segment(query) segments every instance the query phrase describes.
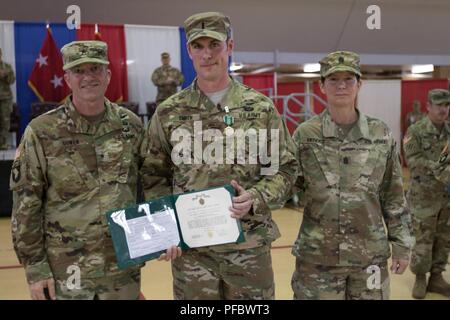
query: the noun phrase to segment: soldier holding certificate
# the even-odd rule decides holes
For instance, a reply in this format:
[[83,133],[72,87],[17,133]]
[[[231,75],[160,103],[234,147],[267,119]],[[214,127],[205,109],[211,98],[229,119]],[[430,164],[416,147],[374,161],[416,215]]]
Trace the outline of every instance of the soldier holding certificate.
[[[294,146],[288,131],[271,100],[265,96],[231,78],[228,72],[228,62],[234,46],[229,17],[216,12],[194,14],[185,21],[188,52],[198,76],[189,87],[169,98],[159,105],[146,132],[141,150],[144,161],[142,172],[144,192],[147,200],[154,199],[168,194],[181,193],[223,186],[231,183],[236,192],[229,208],[231,217],[240,220],[245,238],[244,242],[200,247],[187,250],[181,257],[172,262],[174,299],[274,299],[274,282],[270,251],[271,243],[281,235],[271,216],[271,209],[281,207],[289,195],[295,179],[298,165],[294,155]],[[204,219],[205,223],[217,223],[216,219]]]
[[[64,78],[72,92],[61,106],[36,118],[27,126],[11,170],[11,187],[13,194],[12,233],[14,248],[19,259],[25,270],[31,296],[35,300],[53,299],[64,300],[90,300],[137,299],[140,292],[140,265],[123,270],[119,270],[105,215],[107,211],[136,203],[138,171],[140,163],[139,148],[142,140],[143,128],[140,119],[130,111],[107,100],[104,95],[110,82],[111,72],[108,68],[107,43],[99,41],[76,41],[65,45],[61,50],[64,64]],[[170,247],[160,258],[168,260],[181,253],[176,247]]]

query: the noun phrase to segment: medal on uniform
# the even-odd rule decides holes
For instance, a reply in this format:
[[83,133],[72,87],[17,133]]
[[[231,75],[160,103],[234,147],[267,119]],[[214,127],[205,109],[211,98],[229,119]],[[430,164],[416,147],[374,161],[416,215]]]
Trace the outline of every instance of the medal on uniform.
[[230,136],[234,134],[234,129],[230,126],[234,124],[234,117],[229,114],[229,107],[227,106],[224,107],[226,113],[223,119],[224,122],[227,126],[224,130],[225,135]]

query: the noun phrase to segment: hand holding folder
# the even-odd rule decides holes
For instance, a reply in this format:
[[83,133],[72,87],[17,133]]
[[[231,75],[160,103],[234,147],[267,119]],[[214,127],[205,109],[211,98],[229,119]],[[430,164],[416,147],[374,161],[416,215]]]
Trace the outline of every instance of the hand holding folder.
[[184,250],[191,248],[209,246],[230,243],[237,243],[245,241],[240,221],[231,217],[229,209],[232,205],[232,197],[236,194],[234,189],[230,184],[225,186],[186,193],[166,196],[126,208],[114,210],[107,213],[107,217],[119,267],[123,269],[158,257],[172,246],[177,246]]

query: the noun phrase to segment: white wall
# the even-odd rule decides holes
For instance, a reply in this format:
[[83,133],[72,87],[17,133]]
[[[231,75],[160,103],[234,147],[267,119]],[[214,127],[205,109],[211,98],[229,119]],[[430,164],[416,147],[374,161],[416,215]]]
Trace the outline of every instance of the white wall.
[[362,83],[358,98],[358,108],[364,113],[378,118],[384,121],[390,128],[397,142],[397,146],[400,147],[401,135],[401,80],[363,80]]
[[179,28],[177,27],[144,26],[130,25],[125,25],[125,35],[127,60],[129,101],[139,102],[140,108],[140,113],[146,113],[146,102],[151,101],[155,101],[157,90],[151,80],[151,75],[156,68],[161,66],[161,52],[169,52],[171,57],[171,65],[181,70],[181,58]]

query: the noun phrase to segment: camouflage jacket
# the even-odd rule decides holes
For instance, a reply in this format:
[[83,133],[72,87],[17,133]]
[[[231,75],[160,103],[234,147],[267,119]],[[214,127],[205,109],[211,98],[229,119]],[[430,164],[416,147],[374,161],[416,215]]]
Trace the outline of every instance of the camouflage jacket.
[[[433,215],[448,204],[449,198],[447,192],[447,185],[450,184],[447,175],[447,179],[440,177],[446,171],[448,174],[448,162],[442,156],[448,146],[450,139],[450,126],[446,123],[440,134],[428,116],[408,128],[407,132],[404,139],[404,150],[408,167],[410,171],[410,184],[407,196],[409,206],[413,214],[422,217],[428,217]],[[437,173],[439,163],[446,164],[446,168],[441,166],[444,172]]]
[[[413,242],[411,235],[411,219],[406,207],[403,189],[402,173],[395,141],[388,127],[380,120],[359,114],[359,118],[344,140],[339,139],[339,128],[332,120],[327,109],[323,113],[301,124],[294,133],[294,141],[297,145],[300,164],[300,172],[297,184],[304,190],[306,203],[300,232],[292,251],[295,256],[312,263],[331,266],[364,266],[385,261],[390,255],[389,241],[392,242],[393,257],[408,259]],[[385,223],[387,227],[387,236],[385,229]]]
[[[160,102],[166,99],[177,92],[177,87],[182,85],[184,81],[184,77],[182,73],[178,69],[173,67],[169,65],[164,65],[156,69],[155,69],[152,75],[152,81],[157,88],[157,94],[156,101]],[[166,82],[169,77],[175,80],[171,84],[167,84]]]
[[[252,89],[232,80],[231,88],[222,100],[222,104],[215,105],[198,88],[195,81],[187,88],[163,102],[158,107],[147,130],[142,149],[144,160],[141,174],[146,199],[152,199],[168,194],[185,192],[225,185],[234,179],[250,193],[254,201],[252,211],[241,220],[246,240],[245,243],[220,245],[208,248],[217,251],[227,251],[267,245],[280,236],[278,228],[271,216],[271,209],[281,207],[288,198],[295,179],[298,165],[295,156],[294,145],[285,125],[270,99]],[[260,175],[264,167],[259,160],[254,164],[249,164],[245,157],[252,151],[249,143],[245,143],[245,156],[225,147],[227,139],[221,135],[226,126],[224,122],[225,105],[234,119],[233,128],[245,131],[252,129],[265,137],[270,134],[271,129],[279,134],[279,147],[275,150],[280,154],[269,164],[278,167],[277,171],[267,175]],[[194,142],[194,152],[187,154],[193,159],[192,163],[174,163],[173,159],[179,152],[176,146],[179,139],[175,136],[181,132],[187,133],[189,139],[199,139],[210,130],[214,130],[217,134],[214,145],[224,150],[223,154],[228,160],[221,163],[212,163],[208,155],[212,144],[203,137],[203,142]],[[267,141],[268,150],[272,150],[272,135]],[[265,136],[262,129],[269,129]]]
[[13,164],[10,184],[13,194],[12,230],[14,247],[18,257],[25,268],[28,281],[33,282],[54,276],[58,279],[68,278],[67,268],[72,265],[80,267],[81,277],[90,278],[101,277],[118,273],[114,251],[105,215],[107,211],[136,203],[137,179],[139,164],[139,149],[143,134],[143,128],[140,119],[130,111],[105,100],[106,111],[104,118],[96,125],[91,124],[76,111],[69,96],[63,105],[38,117],[31,122],[26,129]]
[[450,195],[450,158],[448,155],[448,149],[450,146],[450,141],[447,145],[446,149],[444,149],[439,160],[438,164],[435,166],[433,171],[436,178],[438,180],[445,184],[447,187],[447,194]]
[[412,111],[408,113],[406,117],[406,126],[407,128],[424,118],[427,115],[421,112],[416,112]]
[[12,92],[10,87],[15,81],[15,76],[12,68],[10,64],[4,62],[0,62],[0,100],[12,99]]

